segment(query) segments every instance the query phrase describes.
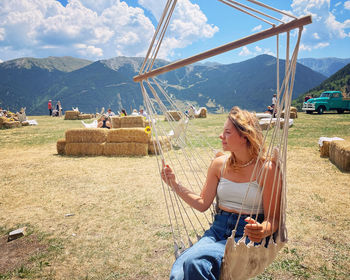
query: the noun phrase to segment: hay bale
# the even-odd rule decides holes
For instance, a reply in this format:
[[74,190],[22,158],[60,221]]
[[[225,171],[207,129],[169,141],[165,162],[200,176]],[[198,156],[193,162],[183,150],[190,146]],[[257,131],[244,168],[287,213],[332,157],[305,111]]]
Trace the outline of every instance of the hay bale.
[[65,154],[71,156],[94,156],[103,155],[104,147],[105,143],[70,143],[66,142],[65,149]]
[[148,127],[152,128],[152,124],[150,120],[148,120],[144,119],[144,127],[150,126]]
[[104,147],[104,155],[109,156],[144,156],[148,155],[148,143],[127,143],[123,142],[125,143],[106,143]]
[[95,128],[81,128],[79,129],[74,129],[68,130],[65,132],[66,142],[69,143],[102,143],[106,142],[108,130],[107,129]]
[[350,141],[340,140],[335,140],[330,143],[329,150],[329,157],[330,161],[334,164],[342,171],[350,171]]
[[112,127],[113,128],[121,128],[121,124],[120,121],[121,117],[117,116],[112,116],[111,118],[110,116]]
[[207,116],[207,109],[205,107],[201,107],[199,110],[199,113],[195,115],[195,118],[206,118]]
[[140,127],[144,127],[144,117],[142,116],[123,116],[125,117],[120,117],[120,127],[123,128]]
[[119,128],[115,129],[112,129],[108,131],[107,138],[107,142],[110,143],[120,143],[127,142],[144,143],[148,143],[150,139],[150,134],[147,134],[144,128]]
[[178,111],[167,111],[165,117],[165,121],[174,121],[172,120],[176,121],[179,121],[182,117],[182,112]]
[[65,115],[64,120],[77,120],[80,114],[80,112],[78,111],[65,111]]
[[323,157],[327,157],[328,159],[329,155],[329,151],[330,143],[333,141],[324,141],[323,140],[322,145],[323,146],[319,145],[320,151],[320,156]]
[[[297,112],[295,111],[290,111],[290,119],[294,119],[297,118]],[[281,113],[281,118],[285,118],[284,117],[285,114],[283,110]]]
[[57,149],[57,153],[60,155],[64,155],[65,153],[66,140],[64,139],[59,139],[56,144]]
[[[170,151],[171,149],[171,144],[167,136],[163,136],[159,137],[159,142],[161,146],[162,151],[165,152]],[[160,154],[158,146],[155,139],[150,139],[148,146],[148,153],[151,154],[156,154],[156,150],[158,155],[159,154]]]
[[270,129],[273,125],[273,123],[270,124],[269,122],[261,122],[259,123],[261,130],[266,130]]
[[0,117],[0,125],[1,125],[8,120],[7,119],[6,117],[5,117]]
[[92,114],[79,114],[78,117],[79,120],[90,119],[93,117]]
[[290,111],[294,113],[295,113],[295,118],[298,118],[298,113],[297,115],[298,111],[296,107],[290,107]]
[[16,128],[21,126],[21,123],[18,121],[5,121],[2,125],[3,127],[8,129],[12,128]]

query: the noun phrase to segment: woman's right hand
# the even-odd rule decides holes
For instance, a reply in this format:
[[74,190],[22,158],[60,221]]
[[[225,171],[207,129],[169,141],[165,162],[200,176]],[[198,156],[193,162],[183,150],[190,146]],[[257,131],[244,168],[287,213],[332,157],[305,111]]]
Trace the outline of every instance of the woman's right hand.
[[163,159],[162,162],[162,169],[161,174],[162,180],[174,190],[175,190],[176,185],[177,187],[176,178],[174,173],[172,170],[169,165],[165,165],[165,163]]

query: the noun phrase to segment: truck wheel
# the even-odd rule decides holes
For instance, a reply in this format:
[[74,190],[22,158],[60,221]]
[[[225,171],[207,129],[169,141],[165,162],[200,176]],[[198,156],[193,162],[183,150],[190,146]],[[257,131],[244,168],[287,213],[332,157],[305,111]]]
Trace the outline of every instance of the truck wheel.
[[317,110],[318,114],[323,114],[324,112],[324,108],[325,107],[321,106],[320,107],[319,106]]
[[314,112],[312,111],[306,111],[307,114],[312,114]]
[[339,114],[343,114],[344,112],[344,110],[342,109],[337,109],[337,113]]

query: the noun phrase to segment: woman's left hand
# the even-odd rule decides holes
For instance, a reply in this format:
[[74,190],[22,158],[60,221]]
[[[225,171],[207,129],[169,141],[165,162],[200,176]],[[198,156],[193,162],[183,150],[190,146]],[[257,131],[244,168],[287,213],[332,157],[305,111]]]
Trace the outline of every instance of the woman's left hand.
[[259,243],[266,235],[266,230],[263,228],[266,227],[262,224],[249,217],[244,220],[248,223],[245,227],[245,233],[251,241]]

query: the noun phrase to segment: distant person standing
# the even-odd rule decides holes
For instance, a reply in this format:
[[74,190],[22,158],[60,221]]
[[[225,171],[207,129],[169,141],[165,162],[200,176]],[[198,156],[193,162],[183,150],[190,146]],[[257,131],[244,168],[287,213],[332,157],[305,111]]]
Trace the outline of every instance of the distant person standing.
[[52,116],[52,103],[50,99],[48,103],[49,116]]
[[272,101],[272,105],[274,105],[275,106],[277,102],[277,95],[275,94],[273,94]]
[[56,107],[57,113],[58,111],[58,116],[61,117],[62,115],[62,107],[60,101],[57,101]]

